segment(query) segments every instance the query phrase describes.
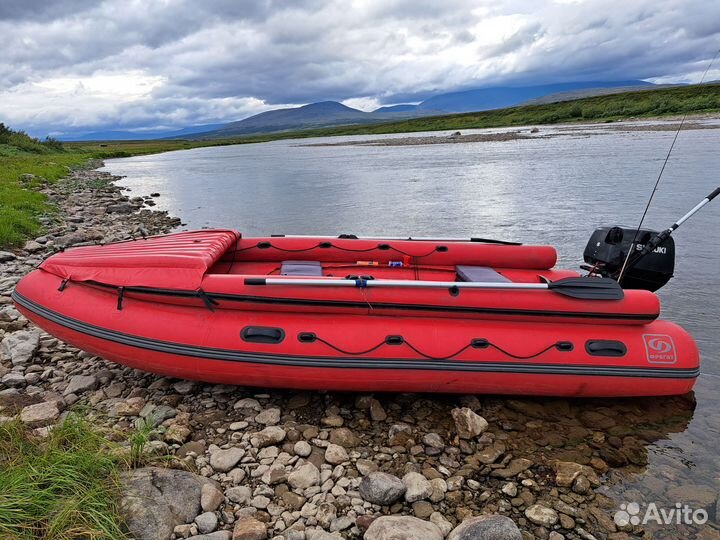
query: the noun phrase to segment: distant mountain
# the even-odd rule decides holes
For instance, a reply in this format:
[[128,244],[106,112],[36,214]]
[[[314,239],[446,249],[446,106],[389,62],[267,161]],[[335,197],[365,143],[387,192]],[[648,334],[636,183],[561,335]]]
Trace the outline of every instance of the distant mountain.
[[400,104],[398,105],[381,107],[373,111],[375,113],[385,113],[406,112],[418,110],[418,106],[411,104]]
[[110,141],[133,140],[149,140],[167,138],[181,138],[188,135],[210,131],[221,128],[227,124],[205,124],[181,129],[152,131],[126,131],[114,130],[89,132],[67,133],[55,137],[62,141]]
[[236,122],[226,124],[219,129],[193,135],[188,138],[197,139],[212,139],[255,134],[309,129],[333,126],[385,122],[443,113],[439,111],[419,111],[413,110],[409,112],[397,111],[364,112],[333,101],[325,101],[294,108],[287,108],[267,111]]
[[441,94],[428,99],[417,106],[418,110],[441,110],[452,113],[472,112],[509,107],[520,104],[529,100],[556,93],[582,90],[586,90],[586,96],[591,94],[592,90],[616,87],[641,87],[646,88],[653,84],[639,80],[632,80],[630,81],[596,81],[565,83],[519,87],[499,87],[485,88]]
[[226,124],[220,128],[204,135],[213,138],[268,132],[284,131],[295,129],[302,129],[332,125],[361,123],[369,121],[365,112],[348,107],[340,103],[331,101],[325,101],[294,108],[277,109],[261,113],[239,121]]
[[[554,95],[565,92],[583,92],[585,97],[606,91],[609,88],[621,88],[626,91],[633,88],[644,89],[654,85],[645,81],[637,80],[628,81],[595,81],[553,84],[521,87],[492,87],[440,94],[430,98],[417,105],[404,104],[382,107],[372,112],[364,112],[333,101],[320,102],[295,108],[279,109],[265,112],[205,133],[198,133],[189,137],[194,139],[211,138],[221,138],[254,134],[309,129],[333,126],[383,122],[427,116],[478,111],[501,108],[517,105],[548,95]],[[180,138],[179,134],[170,138]]]
[[112,131],[85,133],[70,133],[57,138],[64,140],[117,140],[175,138],[202,139],[214,139],[256,134],[310,129],[333,126],[386,122],[428,116],[479,111],[502,108],[523,104],[559,101],[602,94],[654,87],[651,83],[640,80],[620,81],[592,81],[517,87],[491,87],[439,94],[428,99],[417,105],[403,104],[381,107],[371,112],[366,112],[349,107],[334,101],[324,101],[299,107],[271,110],[231,123],[194,126],[180,130],[148,132]]
[[554,93],[546,95],[526,101],[521,105],[537,105],[564,101],[568,101],[590,97],[645,90],[667,88],[681,86],[686,86],[683,84],[653,84],[649,89],[648,85],[640,86],[617,87],[609,88],[593,88],[567,91]]

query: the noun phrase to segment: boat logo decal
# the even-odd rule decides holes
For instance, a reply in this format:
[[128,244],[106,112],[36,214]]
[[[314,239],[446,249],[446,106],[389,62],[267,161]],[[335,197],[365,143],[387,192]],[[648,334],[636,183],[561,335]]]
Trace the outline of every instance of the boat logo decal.
[[648,362],[658,364],[676,364],[677,358],[674,343],[671,336],[660,334],[644,334],[643,336]]

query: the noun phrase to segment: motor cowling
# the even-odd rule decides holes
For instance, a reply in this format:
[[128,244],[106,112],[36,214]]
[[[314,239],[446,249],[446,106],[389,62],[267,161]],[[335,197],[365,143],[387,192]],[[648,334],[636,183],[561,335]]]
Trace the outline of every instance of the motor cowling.
[[635,243],[621,282],[624,289],[642,289],[654,292],[666,284],[673,277],[675,261],[675,247],[673,238],[669,236],[651,252],[645,255],[640,254],[646,243],[659,232],[653,230],[629,228],[615,226],[598,228],[592,234],[584,251],[583,257],[585,262],[592,267],[594,273],[617,280],[634,238]]

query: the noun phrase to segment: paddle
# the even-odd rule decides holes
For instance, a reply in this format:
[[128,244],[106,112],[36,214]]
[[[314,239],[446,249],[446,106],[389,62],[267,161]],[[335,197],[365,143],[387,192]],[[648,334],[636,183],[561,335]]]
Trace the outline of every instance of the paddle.
[[245,278],[244,283],[248,285],[259,286],[273,285],[290,286],[310,286],[376,288],[390,287],[403,288],[442,288],[455,290],[460,289],[501,289],[524,290],[547,290],[573,298],[588,300],[621,300],[624,296],[623,290],[617,282],[609,278],[569,277],[547,283],[478,282],[417,281],[403,280],[345,279],[321,278]]

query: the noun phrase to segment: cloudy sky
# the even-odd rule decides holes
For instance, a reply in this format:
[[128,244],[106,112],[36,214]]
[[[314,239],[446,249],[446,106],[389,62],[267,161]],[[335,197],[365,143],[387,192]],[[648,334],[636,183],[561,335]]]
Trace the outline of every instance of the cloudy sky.
[[[419,100],[442,91],[494,85],[596,80],[643,79],[662,82],[697,82],[720,44],[720,1],[703,0],[191,0],[0,0],[0,120],[38,135],[78,132],[85,130],[169,128],[237,120],[267,109],[333,99],[368,111],[380,105]],[[707,79],[720,79],[720,70],[714,69]]]

